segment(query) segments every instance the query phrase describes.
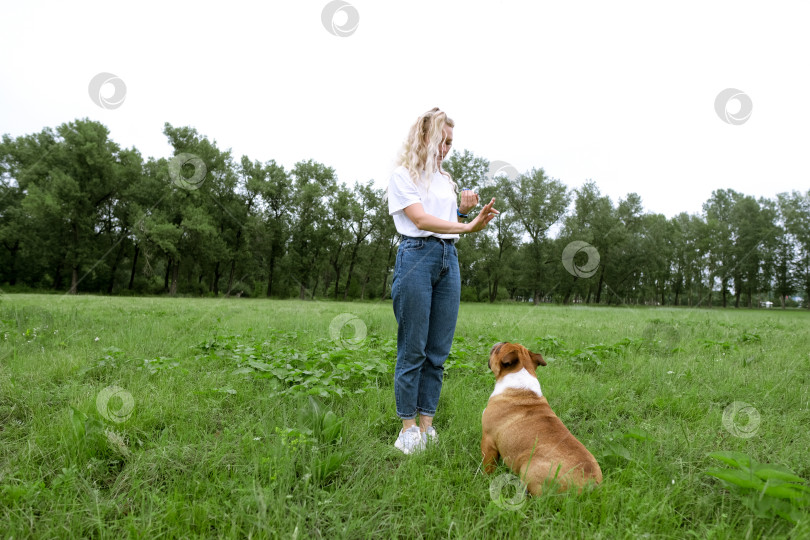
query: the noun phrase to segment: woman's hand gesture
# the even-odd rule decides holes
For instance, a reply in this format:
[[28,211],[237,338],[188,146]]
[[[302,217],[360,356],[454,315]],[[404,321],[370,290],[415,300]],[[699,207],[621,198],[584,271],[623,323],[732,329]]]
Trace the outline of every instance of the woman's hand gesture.
[[485,205],[476,217],[472,221],[467,224],[468,228],[467,232],[477,232],[485,228],[490,221],[500,212],[492,207],[496,199],[493,197],[489,203]]

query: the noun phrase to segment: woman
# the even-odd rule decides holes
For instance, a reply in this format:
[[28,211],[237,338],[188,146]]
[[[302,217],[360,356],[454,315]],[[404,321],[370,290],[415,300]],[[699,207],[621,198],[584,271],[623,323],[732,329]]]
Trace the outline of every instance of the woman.
[[443,365],[451,349],[460,301],[460,278],[455,243],[460,234],[481,231],[499,212],[493,208],[494,197],[472,221],[466,222],[468,212],[478,204],[478,195],[468,190],[462,191],[461,204],[457,204],[457,187],[450,175],[440,167],[452,144],[454,122],[435,107],[421,116],[411,128],[396,168],[389,181],[388,196],[389,210],[401,239],[396,259],[392,290],[393,308],[398,325],[397,344],[397,360],[394,379],[396,408],[403,425],[394,446],[406,454],[423,449],[429,438],[434,441],[438,438],[432,422],[437,407],[443,379]]

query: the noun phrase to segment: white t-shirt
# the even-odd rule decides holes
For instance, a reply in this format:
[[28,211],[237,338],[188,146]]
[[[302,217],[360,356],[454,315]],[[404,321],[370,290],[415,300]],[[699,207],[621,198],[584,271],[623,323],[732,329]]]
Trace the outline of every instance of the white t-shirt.
[[397,232],[403,235],[414,237],[422,237],[433,236],[449,239],[458,239],[460,234],[443,234],[420,230],[407,216],[403,209],[415,203],[421,203],[426,213],[444,220],[457,222],[457,196],[449,179],[438,171],[434,172],[428,190],[423,185],[417,186],[411,179],[406,166],[399,166],[393,171],[389,181],[388,197],[389,213],[393,218]]

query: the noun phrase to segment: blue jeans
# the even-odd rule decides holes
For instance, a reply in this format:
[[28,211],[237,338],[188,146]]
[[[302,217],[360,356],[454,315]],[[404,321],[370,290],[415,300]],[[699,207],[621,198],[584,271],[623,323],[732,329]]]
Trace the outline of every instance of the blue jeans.
[[452,241],[442,240],[435,237],[419,238],[403,236],[397,254],[391,292],[395,316],[398,324],[397,343],[397,360],[394,377],[394,385],[397,414],[401,419],[413,419],[418,415],[435,416],[441,390],[444,369],[443,365],[451,349],[459,309],[461,284],[456,249]]

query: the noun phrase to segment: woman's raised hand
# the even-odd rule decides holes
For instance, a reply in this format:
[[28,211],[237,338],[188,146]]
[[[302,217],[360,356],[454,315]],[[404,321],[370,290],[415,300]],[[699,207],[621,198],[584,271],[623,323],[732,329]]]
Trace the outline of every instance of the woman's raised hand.
[[499,214],[499,211],[493,208],[495,198],[493,197],[489,203],[485,205],[476,217],[472,221],[468,223],[469,229],[467,232],[477,232],[485,228],[490,221],[497,215]]
[[464,189],[461,193],[461,201],[459,205],[459,211],[464,214],[468,213],[479,204],[479,195],[472,190],[468,189]]

